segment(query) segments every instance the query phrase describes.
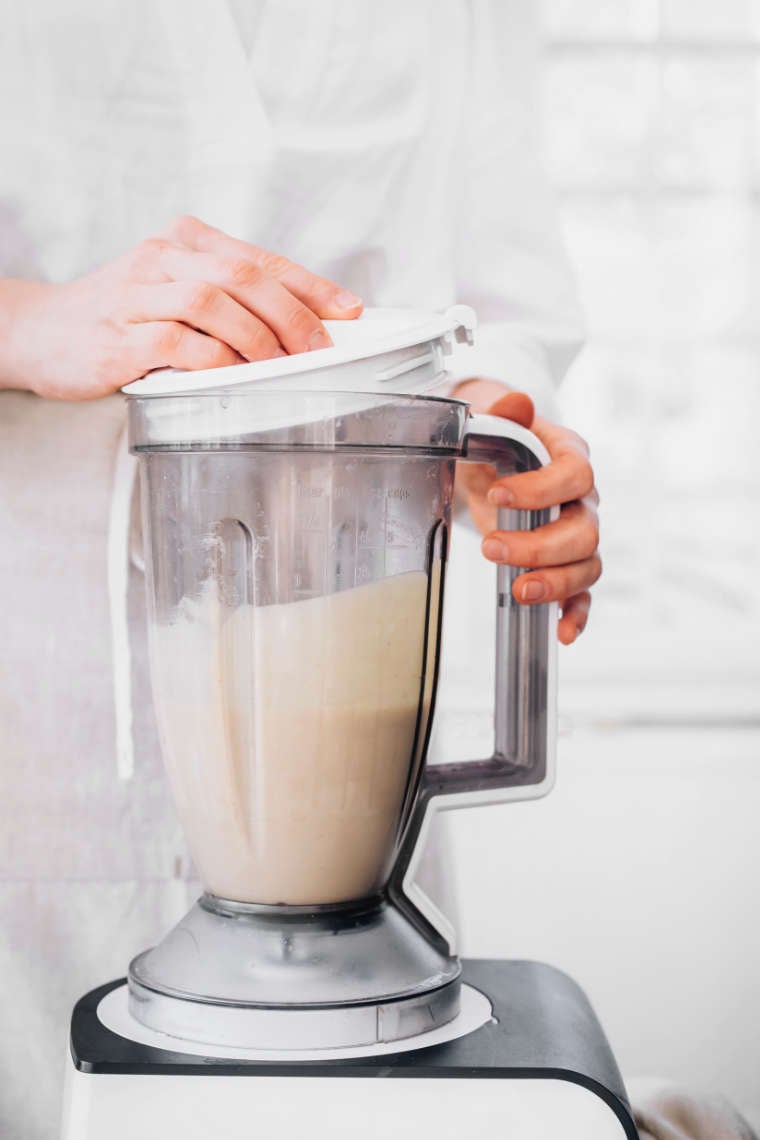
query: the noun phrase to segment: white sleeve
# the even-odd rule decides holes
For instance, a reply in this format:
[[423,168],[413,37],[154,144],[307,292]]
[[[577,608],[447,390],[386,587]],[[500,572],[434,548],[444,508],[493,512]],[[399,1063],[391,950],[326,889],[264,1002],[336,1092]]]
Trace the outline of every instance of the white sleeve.
[[475,308],[479,321],[475,348],[455,359],[453,371],[456,377],[480,376],[496,379],[532,395],[542,409],[550,410],[556,388],[583,342],[583,325],[574,279],[562,245],[547,178],[543,167],[539,83],[540,47],[535,4],[524,0],[472,0],[468,99],[457,156],[462,161],[457,233],[457,300]]

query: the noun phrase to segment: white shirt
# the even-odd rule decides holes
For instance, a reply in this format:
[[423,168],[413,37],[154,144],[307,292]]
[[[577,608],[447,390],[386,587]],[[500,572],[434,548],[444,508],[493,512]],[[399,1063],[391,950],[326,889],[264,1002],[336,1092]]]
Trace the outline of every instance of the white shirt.
[[86,271],[163,227],[174,213],[188,212],[336,279],[372,304],[440,308],[456,302],[472,304],[480,316],[481,371],[539,390],[560,378],[579,343],[578,309],[540,162],[535,15],[521,0],[469,4],[459,0],[339,0],[311,5],[295,0],[229,6],[216,0],[101,0],[33,0],[5,16],[0,44],[0,86],[5,106],[0,193],[5,254],[0,272],[62,280]]
[[[0,275],[64,280],[85,272],[160,229],[175,213],[188,212],[339,281],[370,304],[440,308],[456,302],[473,304],[482,321],[480,345],[467,370],[546,396],[580,343],[577,307],[540,167],[533,5],[517,0],[469,4],[461,0],[329,0],[225,5],[221,0],[29,0],[5,7],[0,45]],[[120,398],[64,406],[21,393],[0,391],[0,590],[9,603],[0,622],[0,965],[5,1032],[0,1037],[0,1134],[39,1140],[53,1135],[69,1010],[78,992],[124,972],[129,955],[161,936],[188,904],[189,867],[164,787],[148,688],[141,578],[131,580],[137,770],[131,786],[115,781],[105,556],[113,456],[124,414]],[[471,642],[475,619],[463,604],[458,619]],[[484,591],[470,588],[468,605]]]

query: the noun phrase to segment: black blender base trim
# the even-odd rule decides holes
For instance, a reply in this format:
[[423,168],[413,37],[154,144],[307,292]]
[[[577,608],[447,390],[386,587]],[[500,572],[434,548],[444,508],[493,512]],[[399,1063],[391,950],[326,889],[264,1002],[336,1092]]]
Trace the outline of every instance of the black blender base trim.
[[618,1117],[629,1140],[639,1140],[623,1082],[607,1039],[585,994],[569,976],[549,965],[531,961],[487,959],[463,959],[462,981],[484,992],[491,999],[495,1020],[456,1040],[397,1054],[326,1061],[251,1061],[208,1058],[157,1049],[116,1035],[99,1022],[96,1010],[103,997],[126,982],[121,978],[92,990],[78,1001],[72,1014],[70,1048],[75,1067],[83,1073],[96,1074],[272,1076],[295,1076],[413,1078],[559,1079],[578,1084],[600,1097]]

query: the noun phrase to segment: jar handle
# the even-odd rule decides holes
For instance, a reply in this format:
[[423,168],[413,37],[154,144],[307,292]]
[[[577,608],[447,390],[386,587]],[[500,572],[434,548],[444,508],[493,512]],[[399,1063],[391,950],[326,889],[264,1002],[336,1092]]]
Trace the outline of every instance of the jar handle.
[[[435,811],[537,798],[548,793],[554,783],[556,734],[556,603],[529,606],[516,603],[511,590],[515,578],[525,570],[499,565],[497,569],[496,614],[496,657],[493,755],[487,758],[424,766],[419,789],[388,887],[392,900],[427,936],[453,951],[453,930],[414,881],[417,865]],[[551,459],[540,439],[520,425],[502,418],[483,414],[469,414],[460,459],[494,465],[500,476],[538,469]],[[559,508],[535,511],[499,510],[498,528],[509,530],[533,529],[559,516]]]

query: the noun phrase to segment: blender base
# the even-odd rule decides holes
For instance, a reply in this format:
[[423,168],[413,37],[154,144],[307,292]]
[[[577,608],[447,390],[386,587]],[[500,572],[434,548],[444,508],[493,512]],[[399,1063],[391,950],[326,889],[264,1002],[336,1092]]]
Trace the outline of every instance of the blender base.
[[[329,1136],[331,1140],[355,1140],[357,1125],[368,1140],[418,1138],[421,1126],[441,1140],[489,1138],[496,1134],[518,1140],[543,1140],[548,1135],[587,1140],[638,1140],[618,1067],[589,1002],[574,981],[550,966],[532,962],[465,959],[462,980],[489,997],[495,1017],[468,1034],[440,1044],[382,1055],[336,1060],[285,1061],[229,1059],[157,1049],[113,1033],[97,1018],[100,1001],[124,981],[111,982],[82,997],[72,1015],[70,1063],[67,1068],[62,1140],[170,1140],[207,1140],[210,1135],[236,1140],[275,1135],[284,1140]],[[375,1078],[406,1078],[390,1083]]]

